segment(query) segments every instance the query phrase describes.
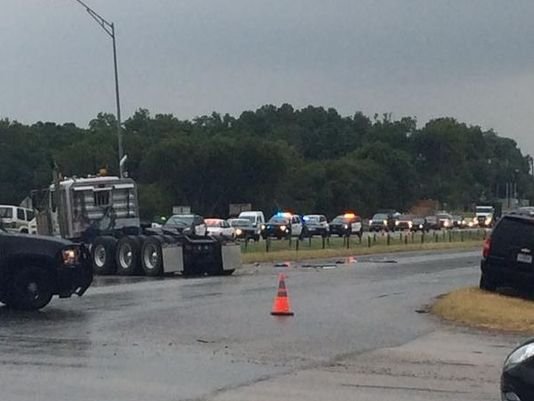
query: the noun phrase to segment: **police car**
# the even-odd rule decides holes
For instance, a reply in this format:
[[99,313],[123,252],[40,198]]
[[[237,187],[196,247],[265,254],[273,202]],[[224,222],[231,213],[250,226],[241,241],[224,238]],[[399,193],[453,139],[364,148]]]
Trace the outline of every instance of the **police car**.
[[354,234],[361,237],[363,232],[363,228],[360,216],[358,216],[354,213],[344,213],[346,214],[339,215],[330,222],[329,226],[331,235],[345,236],[349,236]]
[[303,222],[300,216],[289,213],[280,212],[271,217],[271,219],[266,223],[265,227],[262,231],[262,236],[264,239],[271,238],[276,238],[278,239],[296,237],[302,237],[304,228]]
[[309,237],[316,235],[319,235],[326,238],[329,234],[329,225],[326,216],[317,214],[312,214],[310,215],[305,215],[303,218],[305,226],[305,235]]

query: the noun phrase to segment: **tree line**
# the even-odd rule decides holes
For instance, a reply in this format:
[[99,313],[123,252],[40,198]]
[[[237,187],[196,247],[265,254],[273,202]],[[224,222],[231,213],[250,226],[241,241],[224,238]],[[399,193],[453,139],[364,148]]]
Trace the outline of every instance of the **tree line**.
[[[251,203],[254,208],[270,212],[287,208],[302,213],[320,212],[332,216],[348,209],[368,216],[380,208],[407,210],[417,199],[435,199],[450,208],[468,210],[474,202],[504,197],[507,183],[515,182],[520,197],[534,200],[534,181],[530,173],[530,156],[523,154],[514,140],[499,136],[493,131],[459,122],[452,118],[433,119],[420,128],[412,117],[393,119],[390,114],[366,116],[359,111],[351,116],[341,116],[334,108],[312,107],[294,109],[290,104],[279,106],[267,105],[253,111],[245,111],[238,117],[216,113],[183,121],[170,114],[151,114],[147,109],[140,109],[124,123],[124,149],[128,156],[127,171],[138,182],[141,211],[143,218],[169,214],[173,205],[190,205],[195,212],[208,216],[227,216],[229,203]],[[64,176],[82,176],[95,173],[106,166],[112,175],[117,173],[116,121],[114,115],[101,113],[84,129],[71,123],[61,124],[43,122],[27,125],[5,119],[0,121],[0,203],[17,204],[33,189],[46,187],[51,181],[53,163],[57,164]]]

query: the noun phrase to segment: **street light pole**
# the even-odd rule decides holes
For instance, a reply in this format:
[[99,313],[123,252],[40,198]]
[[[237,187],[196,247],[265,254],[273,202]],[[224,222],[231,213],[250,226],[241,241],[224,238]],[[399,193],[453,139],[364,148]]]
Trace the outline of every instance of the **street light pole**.
[[126,160],[123,150],[122,136],[121,117],[120,99],[119,88],[118,69],[116,45],[116,39],[114,23],[111,23],[106,20],[88,6],[81,0],[75,0],[85,8],[87,12],[102,28],[112,39],[114,69],[115,87],[115,91],[117,115],[116,114],[117,124],[118,152],[119,154],[119,172],[121,178],[124,174],[124,164]]

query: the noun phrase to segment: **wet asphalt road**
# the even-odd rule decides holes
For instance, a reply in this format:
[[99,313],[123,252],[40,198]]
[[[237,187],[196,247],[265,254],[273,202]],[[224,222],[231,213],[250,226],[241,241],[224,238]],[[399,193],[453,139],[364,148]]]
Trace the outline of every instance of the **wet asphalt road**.
[[[0,399],[12,401],[107,400],[209,400],[229,390],[303,369],[328,365],[347,355],[371,351],[379,348],[399,346],[436,330],[441,323],[420,311],[436,296],[453,288],[478,284],[479,251],[457,253],[417,253],[359,258],[344,264],[312,262],[307,268],[297,264],[278,267],[272,265],[250,266],[232,277],[212,277],[191,279],[169,278],[161,280],[100,278],[84,297],[53,301],[49,307],[39,313],[19,313],[0,307]],[[269,315],[277,284],[277,273],[287,273],[287,284],[295,317],[276,318]]]

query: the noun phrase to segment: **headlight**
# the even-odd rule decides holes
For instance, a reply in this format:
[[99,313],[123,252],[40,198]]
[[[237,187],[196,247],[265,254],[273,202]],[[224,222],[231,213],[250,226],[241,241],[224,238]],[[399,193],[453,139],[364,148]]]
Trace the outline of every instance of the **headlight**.
[[372,225],[373,224],[373,220],[369,220],[369,225]]
[[386,225],[387,225],[388,221],[387,220],[383,220],[383,224]]
[[395,225],[398,226],[400,223],[400,221],[395,221]]
[[263,223],[261,226],[261,230],[265,230],[266,227]]
[[286,231],[287,227],[285,225],[281,225],[283,226],[280,226],[281,231]]
[[420,224],[419,227],[421,229],[423,229],[423,224]]
[[492,217],[487,217],[485,221],[486,223],[487,224],[491,223],[492,219]]
[[78,249],[74,248],[67,248],[69,249],[65,249],[62,251],[63,263],[66,265],[72,265],[78,263],[80,259],[80,253]]
[[411,229],[413,225],[413,223],[411,221],[409,223],[408,221],[408,225]]
[[444,221],[443,225],[445,226],[443,227],[448,227],[450,225],[449,221]]
[[241,229],[239,229],[239,228],[235,230],[236,235],[241,235],[243,233]]
[[504,370],[508,370],[512,368],[518,364],[533,356],[534,356],[534,343],[530,343],[520,347],[514,351],[509,355],[505,361],[504,366]]
[[346,229],[350,228],[349,227],[348,224],[345,224],[344,227]]

